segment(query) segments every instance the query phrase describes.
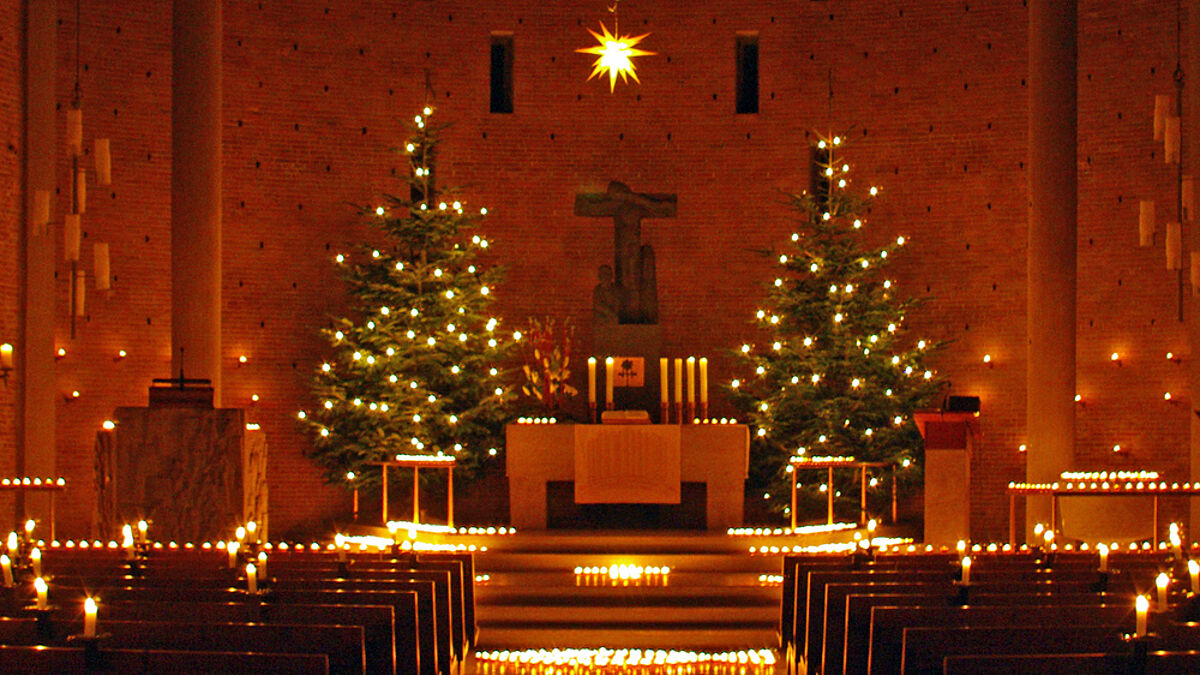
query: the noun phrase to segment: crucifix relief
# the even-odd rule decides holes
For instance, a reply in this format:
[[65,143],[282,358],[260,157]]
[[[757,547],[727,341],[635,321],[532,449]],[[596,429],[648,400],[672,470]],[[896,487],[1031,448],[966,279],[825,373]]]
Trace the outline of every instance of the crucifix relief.
[[657,296],[654,255],[652,247],[641,243],[641,222],[644,217],[675,217],[677,200],[674,194],[646,194],[633,192],[623,183],[612,181],[604,193],[585,193],[576,195],[575,214],[581,216],[614,218],[614,265],[602,265],[599,271],[599,282],[594,291],[594,315],[597,323],[635,324],[657,324]]

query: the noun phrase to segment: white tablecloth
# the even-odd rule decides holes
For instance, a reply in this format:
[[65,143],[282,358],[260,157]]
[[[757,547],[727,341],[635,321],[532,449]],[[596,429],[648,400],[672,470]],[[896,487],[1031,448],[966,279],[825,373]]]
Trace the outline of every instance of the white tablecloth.
[[578,425],[576,429],[577,438],[574,450],[575,503],[680,503],[681,479],[681,430],[677,425]]

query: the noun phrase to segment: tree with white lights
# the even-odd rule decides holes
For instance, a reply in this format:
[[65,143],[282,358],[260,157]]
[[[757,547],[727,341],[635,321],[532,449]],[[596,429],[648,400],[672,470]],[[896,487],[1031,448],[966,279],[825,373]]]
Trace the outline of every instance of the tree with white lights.
[[411,135],[404,148],[410,167],[406,196],[385,196],[380,205],[360,209],[364,219],[385,235],[380,246],[365,246],[355,253],[338,253],[334,259],[351,292],[350,315],[336,319],[322,333],[331,341],[333,354],[317,371],[311,384],[317,406],[298,415],[316,436],[310,454],[331,482],[344,481],[348,472],[356,473],[359,483],[379,481],[380,470],[366,471],[366,463],[404,455],[452,456],[470,470],[501,452],[506,408],[513,395],[503,367],[520,332],[503,333],[500,320],[489,312],[501,271],[478,261],[490,243],[474,229],[488,209],[470,207],[450,189],[436,188],[434,160],[439,131],[431,122],[434,111],[427,106],[411,125]]
[[[923,446],[912,413],[930,403],[941,387],[939,379],[924,361],[937,344],[908,336],[904,320],[918,302],[900,297],[896,283],[885,275],[886,265],[907,240],[901,235],[881,246],[869,246],[863,240],[875,186],[862,195],[851,188],[850,166],[839,157],[842,138],[819,139],[814,150],[814,190],[789,197],[790,206],[798,213],[798,226],[787,245],[770,254],[778,270],[754,319],[760,340],[742,345],[739,354],[749,374],[732,382],[733,394],[755,427],[752,457],[752,479],[777,511],[789,510],[791,459],[798,456],[850,456],[861,461],[897,461],[907,466],[921,458]],[[808,497],[797,504],[824,502],[824,490],[847,491],[847,499],[859,490],[849,490],[853,476],[844,475],[845,484],[824,485],[824,472],[817,481],[800,480]]]

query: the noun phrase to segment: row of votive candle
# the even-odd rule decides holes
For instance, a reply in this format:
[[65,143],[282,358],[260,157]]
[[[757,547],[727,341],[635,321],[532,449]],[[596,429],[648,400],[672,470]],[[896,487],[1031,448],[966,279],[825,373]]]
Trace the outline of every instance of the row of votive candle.
[[[674,358],[674,376],[675,404],[684,403],[684,374],[686,362],[686,401],[694,405],[697,401],[696,365],[699,364],[699,403],[705,406],[708,402],[708,359],[690,356],[685,359],[681,358]],[[669,367],[670,359],[663,357],[659,359],[660,404],[670,404],[670,378]],[[605,406],[611,409],[614,401],[615,361],[614,357],[606,357],[605,362]],[[588,362],[588,402],[592,405],[597,404],[597,362],[595,357],[589,357]]]
[[659,675],[672,673],[702,675],[769,675],[775,673],[775,656],[769,649],[712,653],[656,650],[602,649],[570,649],[476,652],[476,672],[480,675],[529,675],[604,673],[639,675]]
[[646,567],[630,564],[617,564],[619,565],[592,567],[576,567],[574,570],[576,586],[591,586],[626,586],[630,585],[667,586],[670,572],[670,567]]

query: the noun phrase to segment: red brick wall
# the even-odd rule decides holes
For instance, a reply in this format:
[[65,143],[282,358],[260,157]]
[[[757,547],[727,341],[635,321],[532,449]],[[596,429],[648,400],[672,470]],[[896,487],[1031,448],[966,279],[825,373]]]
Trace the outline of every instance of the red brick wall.
[[[710,355],[714,380],[733,378],[726,351],[750,335],[749,322],[771,266],[754,252],[784,240],[792,230],[778,190],[804,186],[808,130],[832,128],[846,134],[859,181],[885,188],[867,237],[911,236],[912,244],[893,267],[902,290],[932,298],[910,323],[921,334],[955,341],[938,360],[955,393],[981,395],[983,440],[974,460],[973,522],[979,538],[1005,534],[1003,485],[1023,475],[1025,266],[1026,10],[1019,0],[624,3],[621,15],[624,30],[653,33],[642,46],[660,54],[640,60],[641,87],[586,82],[592,57],[573,53],[607,13],[597,2],[422,2],[390,3],[263,0],[225,4],[225,402],[247,407],[269,435],[275,532],[306,526],[345,507],[343,496],[322,487],[301,453],[306,443],[292,419],[307,404],[306,377],[325,352],[314,332],[342,303],[328,259],[366,234],[346,205],[398,187],[391,174],[404,166],[390,151],[423,99],[427,70],[442,120],[451,121],[440,166],[443,182],[471,186],[469,201],[487,207],[495,261],[508,265],[508,281],[497,292],[503,316],[513,323],[543,313],[573,319],[587,351],[594,269],[612,258],[612,223],[572,215],[574,194],[620,179],[636,190],[677,193],[678,217],[645,223],[642,236],[655,247],[665,351]],[[1167,205],[1171,178],[1149,136],[1153,95],[1171,89],[1173,10],[1161,3],[1104,0],[1080,7],[1079,389],[1079,454],[1081,467],[1110,467],[1113,442],[1133,450],[1119,462],[1184,475],[1187,407],[1184,370],[1163,357],[1186,350],[1185,333],[1175,318],[1175,279],[1162,269],[1162,248],[1136,248],[1136,201],[1147,196]],[[60,387],[83,395],[59,411],[59,464],[78,487],[64,510],[62,531],[76,534],[89,517],[92,436],[116,406],[143,403],[150,378],[166,375],[169,362],[169,4],[115,0],[83,6],[85,138],[112,137],[115,185],[91,192],[85,241],[111,241],[116,288],[107,298],[89,295],[89,316],[74,343],[67,339],[64,284],[60,299]],[[512,31],[515,47],[515,113],[488,114],[488,38],[492,31]],[[734,42],[737,31],[758,31],[760,48],[760,114],[734,115]],[[63,7],[60,92],[68,103],[73,71],[74,7]],[[0,330],[12,311],[0,296]],[[0,112],[11,98],[0,78]],[[1120,368],[1107,360],[1114,349],[1124,354]],[[829,115],[828,73],[836,91]],[[1169,387],[1180,405],[1161,402]],[[0,268],[0,292],[11,275]]]
[[[18,238],[23,209],[21,200],[23,136],[22,123],[24,100],[21,75],[22,51],[22,18],[21,3],[6,3],[0,9],[0,202],[6,206],[0,210],[0,343],[16,343],[18,332]],[[10,380],[0,391],[0,475],[14,475],[16,454],[16,383]],[[12,496],[0,494],[0,523],[7,524],[12,512]]]

